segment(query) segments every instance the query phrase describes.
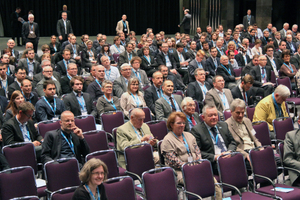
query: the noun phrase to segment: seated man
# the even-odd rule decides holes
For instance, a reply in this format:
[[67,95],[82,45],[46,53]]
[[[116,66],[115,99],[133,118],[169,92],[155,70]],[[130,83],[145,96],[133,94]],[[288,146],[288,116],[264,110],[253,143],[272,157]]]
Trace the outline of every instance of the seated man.
[[97,99],[103,95],[102,87],[102,83],[105,79],[105,69],[102,65],[98,65],[96,68],[96,77],[95,81],[94,81],[90,84],[89,85],[86,92],[89,93],[90,97],[91,97],[92,101],[99,100]]
[[181,80],[177,79],[177,77],[172,73],[170,73],[168,67],[164,65],[160,65],[158,68],[158,72],[159,70],[163,75],[163,83],[166,80],[171,80],[173,82],[174,86],[174,90],[180,90],[184,91],[186,87]]
[[172,94],[174,89],[174,85],[172,81],[170,80],[165,80],[162,86],[163,94],[155,103],[155,111],[157,120],[162,120],[167,121],[167,120],[169,116],[172,112],[179,112],[181,111],[180,107],[181,101],[182,103],[182,98],[180,95]]
[[194,100],[190,97],[185,97],[182,102],[181,104],[181,108],[184,114],[186,115],[187,119],[184,131],[190,132],[191,129],[195,126],[201,122],[199,117],[199,113],[195,112],[196,105],[195,104]]
[[119,77],[120,77],[120,75],[119,71],[117,67],[111,66],[111,63],[108,57],[104,55],[103,55],[100,60],[101,60],[101,64],[105,67],[105,80],[109,80],[113,82],[113,81]]
[[26,68],[24,67],[17,67],[15,71],[15,75],[16,81],[9,85],[8,88],[8,98],[9,100],[11,96],[14,91],[17,90],[21,91],[21,83],[26,77]]
[[231,90],[232,95],[233,99],[240,98],[238,99],[244,100],[247,106],[250,105],[254,105],[255,100],[255,88],[252,87],[253,85],[254,80],[252,76],[248,74],[247,75],[243,77],[241,82],[239,85],[232,89]]
[[38,132],[34,125],[34,123],[31,119],[35,110],[34,106],[29,102],[24,102],[19,105],[18,110],[18,114],[14,117],[5,122],[2,128],[2,132],[3,142],[4,145],[8,145],[17,143],[22,142],[32,142],[35,147],[36,153],[38,160],[40,157],[42,148],[41,145],[43,138]]
[[42,62],[43,70],[42,75],[43,73],[43,78],[37,83],[36,88],[37,94],[41,97],[45,95],[44,91],[43,90],[43,85],[46,80],[51,80],[55,83],[56,89],[56,94],[59,96],[61,96],[61,85],[58,81],[53,75],[53,69],[49,60],[43,60]]
[[96,67],[99,65],[97,64],[92,64],[90,72],[90,74],[85,80],[85,84],[87,88],[91,82],[92,83],[94,80],[95,82],[96,74]]
[[[63,94],[67,94],[71,92],[72,90],[72,89],[70,85],[70,81],[72,78],[72,77],[76,76],[78,71],[77,66],[75,63],[69,63],[67,66],[67,75],[62,77],[60,80],[61,89],[61,93]],[[85,90],[85,89],[86,88],[82,89]]]
[[218,112],[220,118],[223,119],[224,116],[223,115],[224,110],[229,109],[229,107],[233,99],[231,92],[229,89],[224,89],[224,80],[222,76],[217,75],[213,78],[213,82],[214,88],[210,89],[206,94],[205,99],[205,104],[212,105],[210,106],[214,106],[217,108]]
[[133,45],[130,43],[126,43],[126,51],[122,52],[120,55],[119,59],[118,66],[120,66],[125,63],[128,63],[129,64],[131,60],[134,56],[138,56],[137,55],[133,50]]
[[[224,122],[218,121],[218,111],[216,107],[209,105],[205,105],[202,111],[202,116],[204,121],[198,124],[192,128],[191,132],[195,137],[203,159],[207,159],[211,162],[212,166],[213,172],[216,176],[218,174],[217,165],[217,159],[219,156],[236,150],[236,143],[233,138],[228,128],[228,125]],[[226,158],[227,156],[223,157]]]
[[61,114],[65,109],[63,101],[55,96],[56,92],[55,82],[52,80],[46,80],[43,84],[43,89],[45,96],[42,97],[36,104],[36,118],[38,122],[48,120],[57,120]]
[[20,59],[18,63],[18,67],[25,67],[29,78],[32,80],[34,75],[40,72],[41,72],[40,63],[33,58],[35,58],[35,54],[34,49],[26,49],[24,52],[26,56],[26,58],[24,58]]
[[173,57],[175,61],[176,65],[176,69],[178,73],[182,75],[184,84],[188,84],[188,80],[189,78],[187,69],[186,69],[189,64],[189,59],[187,59],[187,57],[184,51],[184,45],[180,42],[176,44],[176,51],[173,52]]
[[209,75],[209,71],[206,68],[206,63],[204,59],[205,54],[203,50],[199,50],[196,55],[195,59],[190,62],[188,68],[190,78],[188,79],[191,81],[195,81],[195,70],[199,68],[204,70],[205,71],[205,75],[207,75],[207,79],[208,77],[211,83],[212,83],[211,79]]
[[63,49],[63,55],[62,53],[63,58],[64,59],[60,61],[55,65],[57,66],[55,70],[61,75],[59,76],[66,76],[67,74],[67,65],[72,62],[70,59],[71,58],[71,54],[69,49],[65,49],[64,51]]
[[70,50],[71,60],[76,61],[76,64],[81,64],[81,58],[79,50],[79,45],[77,45],[76,40],[76,36],[71,36],[71,43],[67,45],[66,45],[65,49],[66,49]]
[[140,84],[142,88],[148,85],[148,86],[151,85],[146,73],[144,70],[140,69],[141,59],[137,56],[135,57],[133,57],[130,62],[132,67],[131,71],[132,69],[131,77],[137,77],[139,80]]
[[194,74],[196,81],[189,83],[186,91],[186,95],[197,101],[199,106],[199,109],[202,110],[203,106],[203,101],[206,95],[206,94],[211,88],[210,84],[205,80],[205,71],[201,68],[197,68],[194,73]]
[[[43,72],[44,71],[41,71],[41,72],[33,76],[33,80],[32,84],[34,88],[35,88],[40,81],[44,78]],[[61,76],[59,72],[55,71],[53,71],[53,77],[51,78],[56,79],[56,81],[60,82],[60,80]],[[41,63],[41,66],[42,70],[43,70],[44,67],[48,66],[51,66],[51,64],[49,65],[47,62],[47,65]]]
[[41,156],[43,164],[50,161],[62,158],[70,158],[75,157],[82,167],[85,156],[90,152],[89,147],[87,143],[84,138],[84,135],[82,134],[82,130],[77,127],[74,122],[74,116],[72,112],[68,111],[64,111],[61,115],[61,120],[60,122],[61,128],[56,130],[50,131],[46,133],[44,141],[42,145],[42,154]]
[[252,74],[250,73],[254,66],[257,66],[259,64],[258,57],[259,59],[259,55],[254,55],[252,61],[250,61],[247,65],[242,68],[242,72],[241,75],[242,77],[246,75],[247,74]]
[[83,115],[87,115],[87,114],[91,115],[95,117],[97,116],[97,113],[96,108],[89,93],[86,93],[82,92],[84,83],[84,79],[79,76],[75,76],[70,80],[70,84],[72,88],[72,92],[63,98],[66,110],[70,110],[75,116]]
[[285,103],[285,101],[290,95],[290,91],[287,87],[283,85],[279,85],[272,94],[271,94],[260,101],[255,108],[255,110],[253,118],[253,122],[260,121],[266,121],[268,124],[270,132],[270,135],[271,139],[275,139],[275,135],[273,126],[272,121],[277,118],[282,117],[289,117]]
[[10,75],[7,75],[7,71],[9,67],[9,65],[5,63],[0,63],[0,80],[1,88],[3,88],[3,93],[0,93],[0,95],[7,97],[8,91],[8,86],[14,82],[14,77]]
[[[152,134],[148,125],[144,123],[145,115],[145,114],[143,110],[139,108],[136,108],[132,110],[130,117],[130,121],[127,122],[121,126],[117,128],[117,150],[122,151],[124,151],[125,147],[136,144],[143,143],[148,143],[154,146],[156,145],[157,141]],[[124,157],[121,153],[118,158],[119,165],[124,168],[126,167],[125,165],[125,161]],[[157,152],[154,152],[154,156],[153,154],[155,164],[158,163],[159,159]]]
[[241,77],[236,77],[235,73],[231,65],[229,64],[228,63],[228,57],[224,55],[220,57],[220,64],[217,69],[216,72],[216,74],[222,76],[225,81],[225,88],[231,89],[237,86],[238,80],[240,80]]
[[30,80],[26,79],[24,79],[21,84],[21,90],[25,100],[26,101],[32,103],[35,107],[37,100],[38,102],[38,95],[37,93],[32,91],[32,84]]

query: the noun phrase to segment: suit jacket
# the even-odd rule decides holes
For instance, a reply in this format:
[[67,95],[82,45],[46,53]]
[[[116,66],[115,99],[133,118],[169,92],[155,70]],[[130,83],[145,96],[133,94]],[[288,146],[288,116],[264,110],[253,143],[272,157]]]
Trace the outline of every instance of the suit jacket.
[[298,53],[292,57],[291,58],[290,63],[291,61],[291,65],[292,64],[297,68],[295,69],[299,69],[300,63],[300,56]]
[[[166,65],[166,60],[164,55],[163,52],[159,52],[157,55],[156,60],[158,64],[158,66],[161,65]],[[168,52],[168,56],[172,66],[171,69],[176,69],[176,62],[173,56],[173,54],[169,53],[169,50]]]
[[[292,44],[288,43],[290,42],[286,42],[286,49],[289,49],[292,57],[292,54],[293,56],[296,51],[297,53],[297,48],[295,43],[293,42],[290,43]],[[291,44],[293,46],[294,47],[294,51],[292,51]]]
[[[50,161],[59,159],[61,156],[61,146],[62,144],[61,129],[57,129],[57,130],[50,131],[46,133],[44,141],[42,144],[42,151],[41,155],[42,163],[45,164],[45,163]],[[90,151],[89,147],[85,139],[80,139],[77,135],[72,132],[71,134],[74,147],[75,154],[77,159],[81,164],[85,163],[83,161],[85,157]]]
[[[120,54],[119,59],[118,66],[120,66],[125,63],[129,63],[130,62],[128,58],[128,54],[126,50]],[[134,51],[130,52],[132,53],[132,57],[137,56],[137,55]]]
[[[242,54],[240,53],[236,55],[235,54],[235,58],[237,62],[239,67],[242,67],[246,66],[244,58]],[[246,54],[246,56],[247,64],[251,62],[251,61],[250,57]]]
[[[29,22],[25,22],[22,26],[22,37],[24,40],[25,42],[26,40],[27,39],[30,32],[29,28],[30,24]],[[33,27],[36,37],[35,39],[38,41],[40,36],[39,29],[39,27],[37,23],[35,22],[33,22]]]
[[61,94],[67,94],[71,92],[72,92],[72,88],[70,84],[70,78],[69,80],[68,76],[63,76],[60,81],[61,89]]
[[[66,76],[67,74],[66,66],[64,64],[63,60],[59,61],[56,65],[56,69],[55,70],[62,76]],[[71,63],[71,60],[69,60],[69,63]]]
[[[202,111],[203,106],[203,101],[205,97],[206,96],[203,96],[202,90],[199,85],[197,81],[195,81],[188,84],[186,92],[186,96],[190,97],[197,101],[198,102],[200,111]],[[207,82],[205,82],[205,85],[207,89],[208,92],[211,88],[210,84]]]
[[[196,123],[195,127],[198,123],[199,125],[201,122],[199,115],[200,114],[196,112],[195,111],[193,115],[192,115]],[[190,132],[192,128],[191,126],[190,128],[190,123],[189,122],[187,118],[185,127],[184,131]]]
[[284,40],[285,40],[286,36],[286,31],[283,29],[282,29],[279,31],[281,35],[281,39]]
[[150,56],[150,64],[149,61],[143,56],[139,57],[142,59],[142,64],[141,62],[140,68],[144,70],[148,75],[149,71],[154,70],[156,70],[157,66],[158,68],[158,63],[157,63],[155,58],[152,56]]
[[242,77],[246,75],[247,74],[252,74],[250,73],[252,69],[254,66],[252,62],[251,60],[251,62],[246,65],[246,66],[242,68],[242,72],[241,75]]
[[[167,120],[169,116],[172,112],[171,106],[169,104],[163,97],[160,97],[155,103],[155,111],[157,120],[162,120],[167,121]],[[180,109],[181,110],[180,106],[182,101],[182,96],[174,94],[174,98]]]
[[[76,96],[75,96],[74,92],[71,92],[63,98],[64,103],[66,111],[67,110],[69,110],[75,115],[73,116],[77,116],[82,115],[81,108],[79,104]],[[83,97],[84,99],[87,112],[87,114],[90,114],[94,116],[95,118],[97,115],[97,113],[95,105],[93,103],[91,96],[87,93],[83,93]]]
[[201,34],[200,32],[200,34],[196,33],[194,36],[194,39],[193,40],[197,42],[198,41],[199,41]]
[[[248,25],[249,27],[247,15],[246,14],[243,18],[243,21],[244,29],[247,30]],[[255,19],[253,15],[251,15],[250,21],[250,25],[253,25],[255,23]]]
[[216,71],[217,76],[218,75],[220,75],[224,78],[225,82],[225,87],[228,88],[228,84],[231,82],[235,82],[236,81],[235,78],[236,76],[234,71],[231,65],[231,64],[226,65],[228,66],[224,66],[228,68],[231,73],[231,75],[226,69],[225,70],[223,66],[219,65]]
[[60,99],[56,97],[55,96],[56,104],[56,111],[54,116],[54,114],[52,110],[49,106],[45,101],[44,98],[42,98],[37,102],[35,106],[36,110],[36,118],[38,122],[47,120],[51,120],[55,115],[61,115],[62,112],[65,111],[64,102]]
[[[273,56],[274,63],[275,61],[276,69],[277,71],[280,70],[281,65],[280,67],[279,65],[280,63],[278,59],[274,57]],[[272,71],[273,71],[273,68],[270,60],[268,56],[266,56],[267,58],[267,64],[266,65],[270,66]]]
[[[252,105],[254,104],[255,96],[255,92],[252,86],[247,92],[246,90],[246,95],[245,95],[247,100],[246,105]],[[239,98],[240,99],[245,101],[241,92],[239,88],[239,86],[237,86],[233,88],[232,87],[231,91],[233,99]]]
[[[191,61],[188,66],[188,69],[190,77],[190,81],[195,81],[195,77],[194,73],[197,68],[199,68],[198,64],[197,63],[196,59],[195,59]],[[201,62],[202,67],[205,71],[209,71],[207,69],[206,63],[203,59]]]
[[[7,87],[13,83],[14,83],[14,77],[10,75],[7,75],[7,86],[5,87]],[[2,81],[0,81],[1,87],[2,88],[3,88]]]
[[185,29],[190,29],[190,22],[191,16],[188,12],[184,17],[180,24],[180,26],[184,27],[182,28]]
[[[40,82],[44,77],[43,73],[41,72],[33,76],[32,88],[33,87],[34,89],[37,85],[39,81]],[[59,82],[60,82],[60,73],[56,72],[58,71],[53,71],[53,75],[55,79]]]
[[[243,154],[244,158],[246,158],[249,154],[245,151],[244,147],[243,134],[242,136],[236,123],[238,123],[232,118],[234,117],[230,117],[230,118],[226,120],[227,125],[228,123],[228,128],[232,135],[235,141],[237,146],[236,151],[237,151]],[[243,122],[246,127],[248,134],[248,135],[253,143],[254,143],[255,147],[257,147],[261,146],[261,144],[252,132],[253,131],[254,131],[251,121],[248,118],[244,117],[243,120]]]
[[188,59],[192,60],[195,59],[197,52],[196,50],[189,49],[186,53],[187,60]]
[[[101,87],[100,87],[96,81],[93,81],[92,84],[91,82],[87,88],[86,92],[89,93],[92,100],[93,101],[98,100],[98,98],[102,96],[104,94]],[[102,84],[102,82],[98,82],[101,84]]]
[[[116,31],[118,35],[118,32],[122,31],[123,33],[123,23],[121,19],[120,22],[119,20],[116,27]],[[129,28],[129,24],[127,20],[125,21],[127,29],[127,33],[124,34],[129,34],[130,30]]]
[[[85,65],[89,64],[91,66],[92,63],[91,62],[89,59],[89,54],[85,48],[83,51],[82,49],[81,56],[82,66],[81,66],[82,68],[89,67]],[[97,55],[95,49],[92,48],[91,50],[93,53],[93,59],[96,60],[97,60]]]
[[[38,82],[36,86],[36,90],[37,94],[41,97],[45,95],[45,94],[43,90],[43,84],[46,80],[43,76],[43,79],[39,82]],[[61,86],[60,82],[53,80],[55,84],[56,88],[56,93],[59,97],[60,96],[62,95]]]
[[62,36],[64,40],[66,40],[69,33],[73,33],[73,31],[70,20],[66,20],[66,27],[67,31],[65,33],[65,30],[64,23],[62,19],[60,19],[57,21],[57,25],[56,27],[58,36]]
[[[34,66],[33,73],[34,75],[38,73],[42,72],[42,67],[41,69],[40,64],[39,62],[35,60],[34,62]],[[25,58],[21,58],[23,59],[20,59],[18,63],[18,67],[22,66],[26,68],[26,72],[28,75],[28,68],[27,59]]]
[[59,42],[55,42],[56,52],[55,50],[52,43],[50,43],[48,44],[50,48],[50,53],[51,55],[55,53],[59,53],[61,50],[61,44]]
[[131,75],[132,79],[133,77],[137,77],[139,79],[141,79],[140,85],[142,85],[142,87],[147,86],[145,85],[150,85],[150,82],[145,71],[141,69],[139,69],[139,72],[140,76],[138,77],[136,75],[132,70]]
[[[117,150],[124,152],[125,147],[132,145],[141,143],[140,139],[138,138],[136,133],[130,121],[127,122],[117,128],[117,139],[116,137],[117,143]],[[141,131],[142,131],[144,135],[151,135],[153,138],[153,136],[148,125],[144,123],[143,123],[141,127]],[[125,160],[123,154],[119,154],[118,160],[121,167],[125,167]]]
[[95,81],[95,78],[90,74],[91,75],[87,77],[85,81],[86,86],[88,87],[88,85],[94,81]]
[[[144,98],[147,106],[151,111],[151,112],[155,114],[155,104],[156,100],[158,100],[160,98],[161,94],[161,92],[159,97],[158,97],[156,89],[154,85],[151,86],[145,90],[145,93]],[[161,91],[162,93],[162,90]]]
[[[178,68],[182,67],[180,66],[180,62],[183,62],[181,61],[180,60],[178,54],[177,50],[176,52],[175,50],[172,55],[173,55],[176,65],[176,68],[180,69]],[[184,58],[184,60],[187,60],[187,57],[184,51],[182,51],[182,55]]]
[[[214,148],[214,144],[212,140],[211,136],[204,122],[201,122],[192,128],[191,132],[194,136],[196,138],[197,144],[201,152],[202,157],[203,159],[207,159],[212,163],[214,163],[215,152]],[[236,149],[236,143],[232,136],[228,128],[228,125],[224,122],[219,121],[216,125],[223,139],[228,151],[235,151]]]
[[[213,88],[207,92],[205,98],[205,104],[210,104],[208,105],[216,106],[217,109],[220,117],[222,118],[223,116],[223,112],[225,109],[222,100],[217,92],[218,91],[214,88]],[[230,106],[231,102],[232,104],[233,98],[230,90],[228,89],[223,88],[223,92],[224,92],[228,102],[229,106]]]
[[[69,49],[71,54],[71,59],[74,58],[74,52],[72,46],[72,44],[67,44],[69,45],[66,45],[65,49]],[[74,44],[77,46],[75,46],[76,50],[76,56],[79,56],[80,54],[79,49],[79,45],[78,44]]]
[[[3,144],[5,145],[14,144],[20,142],[24,142],[24,140],[23,135],[18,122],[16,119],[16,117],[12,117],[12,118],[5,122],[2,128],[2,132],[1,133],[3,137]],[[41,141],[43,138],[38,132],[36,128],[34,126],[34,122],[31,120],[30,119],[27,123],[27,130],[28,130],[30,135],[31,141]]]
[[[210,56],[208,59],[207,57],[206,64],[206,68],[209,72],[209,75],[214,76],[216,75],[216,71],[217,67],[215,66],[212,58]],[[217,62],[218,64],[217,66],[221,65],[220,64],[220,58],[216,57]]]
[[[262,81],[261,72],[259,65],[258,66],[254,66],[250,72],[250,73],[253,77],[254,78],[254,82],[253,86],[258,87],[260,87],[264,84],[260,81]],[[266,65],[265,67],[266,71],[266,78],[267,82],[270,82],[271,80],[271,67]]]
[[93,41],[93,48],[96,49],[98,49],[96,48],[100,46],[100,45],[98,40],[97,39]]
[[8,87],[8,98],[9,100],[12,94],[15,90],[21,91],[21,89],[18,83],[16,81],[14,82],[10,85]]

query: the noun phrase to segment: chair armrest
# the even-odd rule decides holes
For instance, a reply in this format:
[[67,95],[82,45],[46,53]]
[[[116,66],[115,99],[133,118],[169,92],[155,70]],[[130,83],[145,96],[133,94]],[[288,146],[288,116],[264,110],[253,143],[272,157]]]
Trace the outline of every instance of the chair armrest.
[[292,168],[283,166],[282,168],[284,169],[293,171],[300,174],[300,170],[299,170]]
[[225,183],[219,183],[219,185],[223,186],[221,187],[226,186],[232,188],[237,192],[240,197],[241,200],[242,196],[242,195],[238,188],[232,185]]
[[276,197],[276,193],[275,186],[274,182],[269,178],[261,175],[255,174],[254,173],[254,178],[255,176],[263,179],[264,179],[268,181],[272,184],[274,191],[274,197]]
[[196,194],[185,190],[184,193],[185,193],[189,195],[193,196],[201,200],[202,200],[201,196],[200,196]]
[[142,179],[136,174],[132,172],[126,170],[125,173],[134,178],[134,180],[138,179],[141,185],[142,183]]

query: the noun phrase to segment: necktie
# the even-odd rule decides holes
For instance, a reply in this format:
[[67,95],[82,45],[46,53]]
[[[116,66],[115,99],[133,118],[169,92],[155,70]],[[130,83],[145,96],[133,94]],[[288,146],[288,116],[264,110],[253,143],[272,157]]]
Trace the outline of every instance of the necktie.
[[262,79],[264,84],[266,82],[266,78],[265,69],[266,68],[262,67]]
[[160,97],[160,89],[157,89],[157,93],[159,99]]
[[168,98],[170,99],[172,110],[172,112],[176,112],[175,103],[174,105],[173,98],[172,97]]
[[245,103],[247,104],[247,99],[245,93],[246,92],[242,92]]
[[221,150],[221,152],[225,152],[226,151],[223,146],[219,137],[218,136],[218,140],[216,142],[216,138],[218,134],[215,127],[212,127],[211,129],[211,133],[212,132],[215,139],[216,144]]
[[216,69],[217,67],[217,62],[215,58],[214,61],[213,61],[215,65]]
[[196,123],[193,116],[191,116],[191,120],[193,125],[194,125],[195,127]]

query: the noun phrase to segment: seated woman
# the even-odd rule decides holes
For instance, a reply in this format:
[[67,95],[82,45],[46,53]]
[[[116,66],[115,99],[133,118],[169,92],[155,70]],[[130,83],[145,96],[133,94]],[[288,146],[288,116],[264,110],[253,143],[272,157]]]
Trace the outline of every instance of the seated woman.
[[[101,49],[100,53],[98,57],[98,62],[101,63],[101,57],[104,55],[108,57],[111,63],[114,63],[114,59],[110,51],[109,46],[108,44],[104,44]],[[117,66],[117,64],[111,64],[111,66]]]
[[256,39],[255,41],[255,45],[251,50],[252,55],[263,55],[262,52],[261,44],[262,44],[261,40],[260,39]]
[[82,182],[80,186],[76,189],[73,195],[72,200],[83,200],[83,199],[87,200],[92,199],[97,200],[95,199],[107,200],[105,189],[103,182],[107,179],[108,169],[105,163],[99,159],[93,158],[91,159],[85,163],[79,174],[79,178]]
[[234,41],[230,41],[229,43],[228,41],[227,50],[225,52],[226,55],[228,55],[228,51],[230,50],[234,51],[235,55],[239,54],[237,53],[239,52],[235,49],[237,48],[235,42]]
[[124,114],[128,119],[129,117],[129,110],[140,107],[146,107],[146,103],[145,102],[143,93],[139,91],[139,86],[140,84],[138,78],[134,77],[135,78],[131,78],[128,82],[127,92],[123,93],[120,99],[120,104],[122,109],[123,109]]
[[87,48],[83,49],[81,54],[82,64],[82,69],[85,69],[86,72],[90,72],[90,71],[92,64],[98,63],[97,62],[96,60],[97,56],[95,49],[93,47],[93,41],[89,40],[88,39],[85,43]]
[[25,101],[25,100],[22,93],[19,91],[17,90],[12,93],[10,101],[6,109],[6,111],[4,117],[4,121],[6,121],[13,117],[17,114],[18,114],[18,108],[21,103]]
[[293,91],[296,87],[295,78],[294,76],[296,75],[297,71],[296,67],[292,64],[290,62],[291,57],[290,54],[290,50],[286,49],[285,48],[282,52],[281,56],[283,60],[283,64],[280,68],[279,73],[280,71],[280,76],[286,76],[290,78]]
[[142,50],[143,56],[141,58],[142,62],[140,66],[140,68],[144,70],[146,73],[148,77],[152,77],[152,74],[156,71],[157,71],[158,64],[157,63],[154,57],[150,55],[150,51],[149,47],[143,47]]
[[[172,167],[176,171],[177,175],[177,182],[183,184],[183,178],[181,168],[183,164],[201,159],[201,154],[195,138],[192,134],[188,132],[184,132],[185,125],[187,120],[185,114],[181,112],[174,112],[170,114],[170,115],[167,121],[167,126],[170,131],[164,138],[161,147],[161,152],[164,156],[166,165]],[[222,199],[221,190],[219,186],[216,186],[216,199]]]
[[98,98],[96,106],[99,116],[103,113],[111,111],[122,111],[122,109],[120,105],[120,101],[118,97],[114,96],[112,96],[113,87],[113,83],[112,82],[108,80],[104,80],[102,83],[102,90],[104,94],[104,95]]
[[140,50],[144,45],[147,39],[147,35],[145,34],[144,33],[141,37],[141,39],[137,46]]

